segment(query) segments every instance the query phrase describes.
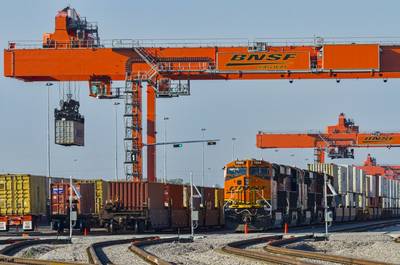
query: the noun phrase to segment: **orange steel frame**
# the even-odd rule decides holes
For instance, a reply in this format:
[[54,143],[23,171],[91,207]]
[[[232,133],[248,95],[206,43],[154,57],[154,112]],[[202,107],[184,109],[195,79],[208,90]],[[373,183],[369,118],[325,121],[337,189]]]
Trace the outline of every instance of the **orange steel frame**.
[[[211,43],[205,46],[191,47],[184,46],[176,47],[165,45],[157,47],[141,46],[139,42],[131,47],[112,47],[94,46],[95,41],[88,36],[82,38],[68,27],[68,14],[64,9],[56,15],[56,28],[54,33],[44,35],[42,48],[20,48],[18,43],[10,42],[8,47],[4,51],[4,76],[25,81],[87,81],[108,80],[108,86],[112,81],[125,80],[127,75],[134,79],[140,79],[154,68],[150,61],[157,63],[157,73],[144,81],[154,85],[155,90],[160,79],[183,80],[225,80],[280,79],[284,80],[305,79],[377,79],[400,78],[400,45],[361,44],[328,44],[271,46],[266,44],[261,48],[254,49],[255,46],[216,46]],[[287,136],[273,136],[277,147],[311,147],[320,145],[313,136]],[[148,92],[148,127],[147,140],[149,144],[155,142],[155,96],[149,87]],[[148,154],[149,180],[155,180],[155,148],[150,146]],[[138,51],[139,48],[152,59],[146,61]],[[353,141],[355,135],[336,135]],[[267,135],[260,139],[260,143],[265,143]]]
[[259,132],[256,137],[256,144],[258,148],[266,149],[283,148],[316,148],[318,152],[317,162],[324,162],[325,157],[324,150],[328,148],[348,148],[389,147],[400,147],[400,133],[359,133],[359,128],[353,124],[348,126],[344,113],[339,115],[338,125],[328,126],[325,133],[300,133],[296,134],[282,133],[283,134]]
[[400,171],[400,165],[381,165],[377,164],[375,157],[374,159],[369,153],[367,157],[367,158],[362,166],[358,166],[357,168],[362,169],[366,174],[371,175],[377,175],[384,176],[395,179],[399,179]]

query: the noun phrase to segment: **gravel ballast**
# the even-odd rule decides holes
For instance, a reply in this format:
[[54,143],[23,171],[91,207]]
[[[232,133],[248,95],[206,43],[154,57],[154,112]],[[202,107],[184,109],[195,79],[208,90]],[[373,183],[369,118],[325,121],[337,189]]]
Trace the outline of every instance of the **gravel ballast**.
[[308,241],[291,244],[287,246],[289,248],[308,251],[319,252],[354,258],[359,258],[391,263],[396,264],[400,264],[400,243],[395,243],[392,237],[383,233],[375,232],[364,232],[362,233],[338,233],[330,235],[329,241]]

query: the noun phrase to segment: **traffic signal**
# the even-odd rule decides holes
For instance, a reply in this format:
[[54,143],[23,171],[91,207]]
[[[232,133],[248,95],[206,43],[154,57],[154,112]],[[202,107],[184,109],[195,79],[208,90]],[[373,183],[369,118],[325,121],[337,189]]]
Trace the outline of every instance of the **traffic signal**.
[[209,141],[208,140],[207,145],[216,145],[216,141]]
[[173,147],[176,148],[180,148],[184,145],[182,144],[173,144]]

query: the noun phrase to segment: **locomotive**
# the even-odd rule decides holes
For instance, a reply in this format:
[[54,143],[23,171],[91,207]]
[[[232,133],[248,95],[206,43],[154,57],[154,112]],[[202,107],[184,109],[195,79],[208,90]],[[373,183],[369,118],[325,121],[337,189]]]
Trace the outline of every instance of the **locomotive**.
[[[324,210],[323,191],[324,174],[301,169],[294,167],[267,162],[262,160],[249,159],[247,160],[239,160],[233,161],[227,164],[224,169],[224,185],[225,219],[227,227],[242,231],[246,223],[248,229],[256,231],[281,227],[285,222],[290,226],[304,225],[322,222]],[[332,198],[328,198],[328,207],[332,210]],[[332,182],[332,176],[327,176],[328,182]]]

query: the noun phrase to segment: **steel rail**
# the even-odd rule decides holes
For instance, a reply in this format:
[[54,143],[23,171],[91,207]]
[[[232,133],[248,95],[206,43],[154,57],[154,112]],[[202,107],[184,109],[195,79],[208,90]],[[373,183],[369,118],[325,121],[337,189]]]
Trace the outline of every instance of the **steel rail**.
[[263,237],[246,240],[238,241],[230,243],[220,249],[226,253],[248,258],[265,261],[271,263],[277,264],[292,265],[308,265],[313,264],[305,261],[301,261],[301,260],[297,258],[289,257],[273,254],[263,253],[255,251],[242,249],[246,246],[257,244],[271,241],[283,238],[280,236],[269,236],[267,237]]
[[[14,244],[9,245],[4,248],[0,250],[0,264],[27,265],[86,265],[85,263],[77,262],[60,261],[50,260],[43,260],[27,258],[14,257],[14,255],[23,249],[31,246],[43,244],[65,244],[70,243],[70,240],[60,239],[35,239],[23,240],[17,239]],[[13,242],[13,239],[10,239],[10,242]]]
[[[171,263],[150,253],[140,247],[158,244],[174,242],[179,241],[179,242],[183,242],[184,240],[178,237],[173,237],[171,238],[164,238],[160,239],[160,238],[148,240],[146,241],[138,241],[132,242],[131,246],[129,247],[130,251],[131,251],[137,255],[145,261],[151,264],[158,265],[171,265],[174,263]],[[192,241],[191,239],[187,241]]]
[[273,254],[283,255],[287,256],[311,259],[315,260],[332,262],[341,264],[356,265],[395,265],[390,263],[376,261],[364,259],[347,257],[343,256],[334,255],[330,255],[325,253],[317,253],[309,251],[290,249],[281,246],[308,239],[306,238],[312,238],[312,235],[307,237],[296,237],[284,239],[277,240],[268,242],[264,249],[266,251]]
[[90,264],[103,265],[112,264],[112,263],[105,254],[102,249],[109,246],[125,244],[129,244],[133,241],[138,240],[136,241],[149,240],[156,238],[157,237],[145,237],[143,238],[138,238],[124,239],[108,241],[104,241],[91,244],[86,250]]

